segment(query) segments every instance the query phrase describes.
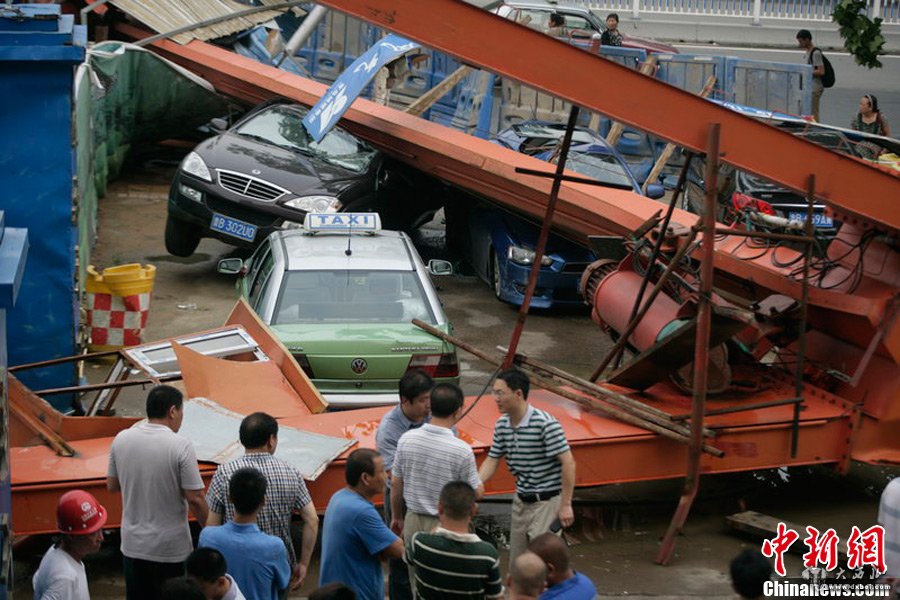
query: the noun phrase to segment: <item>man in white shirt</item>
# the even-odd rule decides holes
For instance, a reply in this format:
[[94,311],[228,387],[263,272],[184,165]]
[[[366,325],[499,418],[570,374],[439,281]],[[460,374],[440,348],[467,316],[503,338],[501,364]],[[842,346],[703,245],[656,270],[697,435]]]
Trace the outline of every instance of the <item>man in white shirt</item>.
[[208,509],[194,449],[189,439],[177,435],[184,417],[182,393],[169,385],[158,385],[149,392],[146,404],[147,420],[118,433],[111,446],[106,486],[110,492],[122,491],[121,549],[123,556],[127,600],[156,600],[163,581],[184,575],[184,562],[193,549],[188,519],[188,507],[201,527],[208,519]]
[[103,537],[102,529],[107,520],[107,512],[90,493],[80,490],[72,490],[62,495],[58,501],[57,518],[59,531],[63,534],[61,540],[46,552],[33,578],[34,600],[90,600],[86,574],[83,562],[84,557],[99,550]]
[[[405,545],[409,544],[414,534],[421,531],[430,532],[438,525],[439,515],[438,505],[441,491],[448,482],[460,480],[468,483],[475,491],[479,499],[484,491],[477,470],[474,454],[470,445],[456,437],[452,429],[462,415],[464,398],[461,388],[452,384],[438,384],[431,392],[432,421],[400,436],[394,460],[391,483],[392,520],[391,529],[398,534],[402,534]],[[414,569],[410,565],[410,581],[414,581]],[[403,516],[402,505],[404,501],[408,511]]]

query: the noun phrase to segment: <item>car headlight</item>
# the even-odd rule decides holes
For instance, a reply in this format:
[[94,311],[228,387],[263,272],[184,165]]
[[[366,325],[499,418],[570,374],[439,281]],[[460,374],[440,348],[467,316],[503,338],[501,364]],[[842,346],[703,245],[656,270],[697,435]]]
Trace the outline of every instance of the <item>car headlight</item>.
[[[529,265],[533,264],[535,256],[535,251],[532,249],[514,246],[510,246],[508,250],[508,259],[516,263],[523,265]],[[541,259],[541,266],[551,266],[553,263],[553,259],[545,255]]]
[[197,153],[192,151],[182,161],[180,169],[189,174],[209,182],[212,182],[212,178],[210,172],[202,158]]
[[337,198],[330,196],[318,196],[308,196],[292,199],[285,202],[283,206],[314,213],[333,213],[337,212],[342,208],[342,204]]

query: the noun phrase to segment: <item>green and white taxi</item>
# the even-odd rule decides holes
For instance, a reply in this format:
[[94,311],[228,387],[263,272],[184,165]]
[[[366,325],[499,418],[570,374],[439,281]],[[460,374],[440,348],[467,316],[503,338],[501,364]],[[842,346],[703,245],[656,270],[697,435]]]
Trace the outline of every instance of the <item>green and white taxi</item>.
[[397,403],[399,379],[410,369],[422,369],[440,382],[459,383],[459,366],[455,347],[423,331],[410,322],[415,317],[449,334],[452,330],[429,276],[450,273],[450,263],[434,260],[426,267],[408,236],[402,232],[382,230],[378,213],[307,214],[303,228],[279,231],[271,234],[246,262],[234,257],[220,261],[219,272],[240,274],[238,286],[242,295],[284,344],[333,408],[354,408]]

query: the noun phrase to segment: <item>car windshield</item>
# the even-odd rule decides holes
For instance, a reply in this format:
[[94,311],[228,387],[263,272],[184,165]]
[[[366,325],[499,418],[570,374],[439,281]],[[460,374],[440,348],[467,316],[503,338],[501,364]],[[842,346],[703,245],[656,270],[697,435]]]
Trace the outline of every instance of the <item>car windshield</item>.
[[288,150],[314,156],[326,162],[356,172],[365,172],[377,152],[365,143],[340,128],[335,127],[319,142],[315,142],[309,135],[302,121],[306,109],[277,106],[258,113],[232,131],[238,135],[265,142]]
[[415,318],[436,325],[436,319],[416,273],[409,271],[389,271],[339,270],[335,271],[290,271],[286,273],[279,299],[273,317],[272,325],[330,323],[408,323]]
[[634,182],[625,168],[614,155],[578,152],[573,152],[568,156],[566,167],[586,177],[590,177],[604,183],[616,186],[626,186],[630,189],[634,189]]

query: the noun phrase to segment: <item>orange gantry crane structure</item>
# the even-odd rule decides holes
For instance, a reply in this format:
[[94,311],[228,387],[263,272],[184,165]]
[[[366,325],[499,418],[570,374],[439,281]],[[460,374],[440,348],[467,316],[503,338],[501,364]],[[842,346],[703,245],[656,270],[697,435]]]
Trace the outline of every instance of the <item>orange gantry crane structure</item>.
[[[489,70],[652,133],[707,157],[713,164],[720,160],[821,200],[843,224],[825,259],[812,264],[802,250],[750,243],[740,231],[717,228],[707,219],[701,232],[696,215],[673,209],[670,226],[658,234],[670,242],[669,257],[693,259],[707,268],[679,272],[677,279],[694,293],[680,294],[665,285],[666,273],[651,282],[676,316],[689,315],[717,348],[735,334],[748,359],[728,367],[729,379],[751,381],[743,387],[726,385],[708,398],[705,385],[648,375],[641,367],[667,355],[665,347],[635,345],[643,354],[601,384],[569,379],[565,385],[534,393],[533,403],[555,414],[564,425],[579,465],[578,486],[683,476],[687,470],[694,482],[687,488],[674,529],[682,524],[700,473],[719,473],[801,464],[834,464],[846,469],[852,459],[873,463],[900,463],[900,321],[896,317],[900,269],[898,250],[900,177],[853,158],[838,154],[457,0],[325,0],[325,4]],[[516,170],[547,168],[544,163],[476,138],[366,100],[357,100],[344,116],[343,125],[384,152],[441,179],[543,219],[552,182]],[[18,533],[48,532],[52,493],[64,487],[86,487],[114,506],[119,503],[102,489],[110,431],[94,437],[77,436],[84,450],[67,456],[31,435],[13,450],[13,529]],[[326,87],[197,41],[182,46],[162,39],[149,46],[156,52],[210,80],[221,92],[253,103],[279,95],[312,106]],[[643,234],[657,224],[661,204],[628,192],[562,181],[552,222],[571,236]],[[283,425],[358,440],[361,445],[374,447],[374,430],[385,409],[320,414],[307,407],[281,416]],[[489,444],[497,408],[482,401],[458,426],[480,458]],[[597,267],[586,281],[586,295],[601,294],[603,276],[634,282],[628,272],[641,257]],[[337,459],[310,488],[319,507],[341,483],[342,459]],[[694,355],[696,364],[708,365],[707,345],[681,341],[676,353]],[[743,327],[725,316],[723,295],[753,317]],[[640,396],[640,421],[622,416],[619,403]],[[513,482],[507,473],[492,481],[488,493],[511,492]],[[52,427],[57,433],[79,429],[68,416]],[[595,304],[594,318],[609,325],[612,317]],[[651,298],[647,306],[651,317],[662,314],[663,306]],[[240,399],[216,399],[238,411]],[[123,25],[120,30],[141,38],[137,29]],[[708,302],[710,309],[685,309]],[[713,297],[704,281],[722,295]],[[547,365],[536,370],[548,376]]]

